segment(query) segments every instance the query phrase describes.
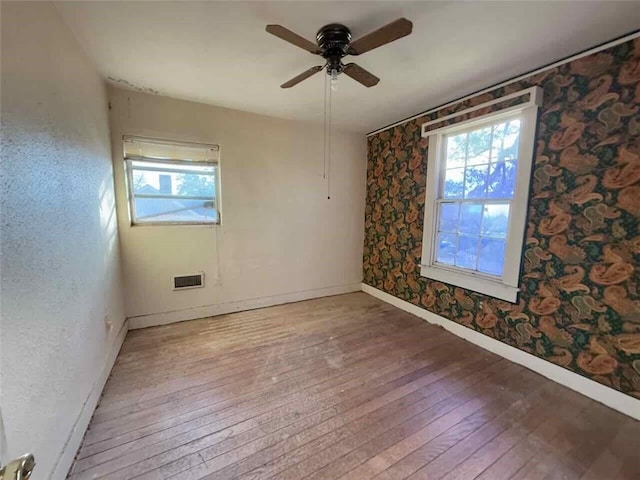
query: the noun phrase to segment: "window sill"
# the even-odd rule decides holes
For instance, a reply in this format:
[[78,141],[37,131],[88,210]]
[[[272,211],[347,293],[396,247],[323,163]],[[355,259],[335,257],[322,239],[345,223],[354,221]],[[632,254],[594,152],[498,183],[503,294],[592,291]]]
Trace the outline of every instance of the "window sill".
[[436,266],[421,265],[420,275],[424,277],[436,280],[480,293],[516,304],[519,288],[507,285],[497,280],[494,280],[478,275],[470,273],[463,273]]
[[130,223],[130,227],[145,227],[149,226],[156,227],[178,227],[176,226],[185,227],[207,227],[212,228],[221,226],[221,222],[157,222],[143,222],[139,223]]

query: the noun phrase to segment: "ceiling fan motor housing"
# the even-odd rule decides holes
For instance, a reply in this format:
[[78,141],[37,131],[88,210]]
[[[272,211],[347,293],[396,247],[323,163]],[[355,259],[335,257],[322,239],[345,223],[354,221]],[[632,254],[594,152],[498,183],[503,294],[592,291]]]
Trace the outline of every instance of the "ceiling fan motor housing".
[[318,31],[316,38],[318,44],[322,50],[322,55],[327,61],[327,73],[330,74],[334,70],[340,73],[344,67],[340,59],[348,54],[351,38],[351,32],[346,26],[339,24],[327,24]]

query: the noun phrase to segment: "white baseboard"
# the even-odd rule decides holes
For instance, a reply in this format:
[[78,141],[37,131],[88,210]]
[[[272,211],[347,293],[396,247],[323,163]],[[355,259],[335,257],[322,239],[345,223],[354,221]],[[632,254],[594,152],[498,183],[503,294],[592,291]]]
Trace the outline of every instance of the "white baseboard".
[[108,354],[102,371],[94,383],[69,435],[61,453],[57,460],[51,475],[47,477],[51,480],[64,480],[67,476],[69,471],[72,466],[83,439],[113,366],[122,346],[128,330],[128,322],[125,320],[117,334],[111,350]]
[[344,285],[289,293],[257,298],[197,307],[188,309],[133,317],[128,318],[129,324],[129,329],[137,329],[202,318],[272,306],[352,292],[361,291],[361,282]]
[[640,400],[582,376],[569,370],[535,356],[456,323],[443,317],[363,283],[362,291],[405,311],[415,315],[433,324],[439,325],[454,334],[470,342],[529,369],[577,392],[635,419],[640,420]]

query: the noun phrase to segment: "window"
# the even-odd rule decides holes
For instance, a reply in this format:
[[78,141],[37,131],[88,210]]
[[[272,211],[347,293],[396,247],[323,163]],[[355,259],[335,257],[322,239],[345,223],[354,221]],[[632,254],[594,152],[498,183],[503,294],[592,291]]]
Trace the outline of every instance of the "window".
[[127,176],[131,221],[135,225],[172,224],[220,224],[219,149],[217,145],[182,143],[135,137],[124,137],[125,164]]
[[[529,96],[526,102],[481,117],[427,131],[428,124],[423,125],[423,136],[429,137],[429,150],[421,275],[509,301],[516,302],[527,207],[537,111],[540,94],[536,87],[510,96],[516,98]],[[429,124],[443,123],[443,118]],[[450,117],[463,115],[467,112],[460,112]],[[487,104],[472,109],[477,110]]]

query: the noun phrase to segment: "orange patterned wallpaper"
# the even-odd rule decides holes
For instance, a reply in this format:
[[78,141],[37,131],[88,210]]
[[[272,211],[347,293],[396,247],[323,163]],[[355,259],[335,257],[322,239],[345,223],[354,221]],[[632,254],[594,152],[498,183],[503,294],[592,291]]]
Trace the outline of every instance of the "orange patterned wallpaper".
[[[640,39],[635,39],[542,73],[373,135],[368,140],[367,197],[365,220],[364,280],[367,284],[506,343],[640,399],[640,228]],[[421,249],[427,151],[427,140],[421,138],[420,124],[536,84],[544,89],[544,103],[540,110],[520,289],[519,303],[512,304],[419,276]],[[484,114],[486,109],[469,115]]]

